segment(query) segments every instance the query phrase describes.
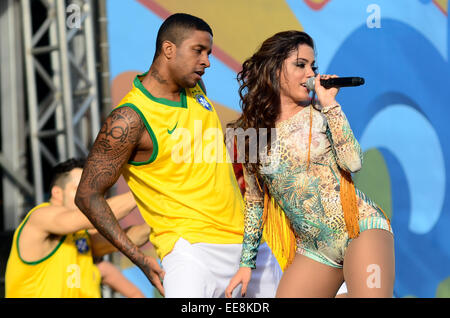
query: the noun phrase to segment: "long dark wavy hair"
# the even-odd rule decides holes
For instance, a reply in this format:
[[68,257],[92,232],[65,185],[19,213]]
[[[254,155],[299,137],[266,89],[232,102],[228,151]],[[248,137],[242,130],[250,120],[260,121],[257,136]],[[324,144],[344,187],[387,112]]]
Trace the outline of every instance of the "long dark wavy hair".
[[[261,138],[266,138],[268,150],[270,152],[271,128],[275,128],[275,123],[280,112],[280,76],[282,67],[285,60],[293,51],[297,50],[299,45],[305,44],[314,49],[314,44],[313,40],[307,33],[294,30],[288,31],[280,32],[265,40],[257,52],[243,63],[243,68],[238,74],[237,79],[240,85],[239,92],[241,102],[242,114],[237,120],[228,125],[228,127],[235,128],[242,128],[244,131],[250,128],[255,128],[258,138],[258,143],[261,142]],[[245,160],[244,164],[250,173],[258,174],[260,163],[260,157],[258,157],[256,162],[249,162],[249,138],[245,138]],[[267,134],[262,137],[260,128],[266,128]]]

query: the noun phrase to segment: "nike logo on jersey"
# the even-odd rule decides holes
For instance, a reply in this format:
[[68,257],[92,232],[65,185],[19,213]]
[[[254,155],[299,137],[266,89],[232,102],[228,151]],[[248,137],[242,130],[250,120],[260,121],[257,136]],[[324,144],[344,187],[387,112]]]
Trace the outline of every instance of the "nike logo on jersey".
[[178,122],[177,122],[173,128],[172,130],[167,129],[168,133],[171,134],[173,133],[177,126]]

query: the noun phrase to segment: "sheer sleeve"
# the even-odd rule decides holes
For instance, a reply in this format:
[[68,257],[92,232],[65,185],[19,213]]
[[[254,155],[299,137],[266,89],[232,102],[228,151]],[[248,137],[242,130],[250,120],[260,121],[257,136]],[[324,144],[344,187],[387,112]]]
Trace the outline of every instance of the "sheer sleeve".
[[334,106],[323,108],[322,112],[325,116],[327,120],[327,130],[326,132],[331,144],[337,163],[342,170],[353,173],[358,171],[361,169],[363,158],[361,148],[353,133],[348,121],[339,104]]
[[243,170],[246,191],[244,197],[245,202],[244,223],[244,232],[243,245],[240,263],[240,267],[245,267],[256,268],[256,260],[258,249],[262,236],[263,229],[262,228],[262,220],[264,205],[264,197],[257,183],[255,175],[249,173],[244,165]]

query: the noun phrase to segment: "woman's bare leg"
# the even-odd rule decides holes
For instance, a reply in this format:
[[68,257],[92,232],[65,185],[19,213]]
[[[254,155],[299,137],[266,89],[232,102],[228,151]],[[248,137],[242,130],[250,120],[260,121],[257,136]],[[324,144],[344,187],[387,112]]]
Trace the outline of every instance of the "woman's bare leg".
[[313,260],[300,254],[297,254],[292,264],[285,270],[279,283],[276,295],[277,298],[316,298],[335,297],[343,281],[343,273],[342,269],[332,267]]
[[344,261],[344,275],[348,290],[348,297],[393,297],[393,288],[395,276],[395,267],[394,244],[393,235],[387,231],[379,229],[371,229],[363,232],[348,245]]

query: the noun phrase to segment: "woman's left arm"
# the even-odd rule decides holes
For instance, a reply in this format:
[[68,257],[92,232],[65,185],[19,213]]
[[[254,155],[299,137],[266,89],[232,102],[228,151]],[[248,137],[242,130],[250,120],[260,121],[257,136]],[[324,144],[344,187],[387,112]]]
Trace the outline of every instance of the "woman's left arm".
[[348,121],[339,104],[334,105],[322,109],[322,112],[325,116],[327,120],[327,130],[326,132],[334,152],[337,163],[341,169],[351,173],[359,171],[362,167],[363,155],[361,148],[353,133]]
[[348,121],[340,106],[335,99],[339,89],[334,87],[326,88],[322,86],[320,80],[322,79],[337,78],[337,75],[322,75],[318,74],[315,81],[315,91],[321,106],[320,110],[325,116],[327,120],[327,130],[326,132],[331,144],[337,163],[341,169],[351,173],[359,171],[362,166],[362,153],[361,148],[353,133]]

